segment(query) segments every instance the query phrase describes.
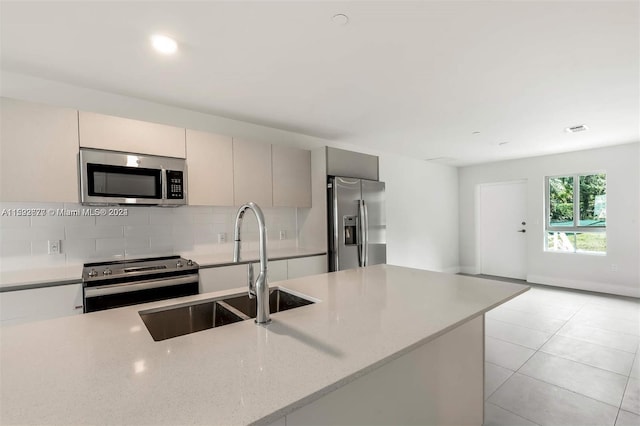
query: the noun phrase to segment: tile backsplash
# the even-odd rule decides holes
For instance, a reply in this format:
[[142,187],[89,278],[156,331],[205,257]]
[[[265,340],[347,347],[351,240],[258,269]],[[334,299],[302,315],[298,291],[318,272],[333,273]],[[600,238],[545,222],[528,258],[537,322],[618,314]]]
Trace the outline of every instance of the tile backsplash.
[[[93,211],[94,207],[65,203],[32,203],[2,202],[0,206],[0,268],[4,270],[21,269],[28,267],[41,267],[138,257],[170,255],[194,251],[205,253],[215,253],[232,252],[233,228],[237,207],[202,207],[184,206],[176,208],[144,207],[113,208],[126,215],[110,216],[99,210],[97,215],[83,214],[87,208]],[[269,248],[296,248],[298,232],[296,208],[264,208]],[[258,250],[257,222],[251,213],[246,213],[241,231],[243,246],[246,250]],[[48,244],[50,240],[62,242],[60,254],[48,254]],[[18,209],[36,213],[40,215],[22,216],[16,215]],[[227,242],[218,242],[221,233]],[[285,239],[279,239],[282,230]]]

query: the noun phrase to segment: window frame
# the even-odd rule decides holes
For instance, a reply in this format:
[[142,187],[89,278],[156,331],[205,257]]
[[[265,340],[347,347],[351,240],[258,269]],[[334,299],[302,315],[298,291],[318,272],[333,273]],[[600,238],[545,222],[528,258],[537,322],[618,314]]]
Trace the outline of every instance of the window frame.
[[[607,254],[607,249],[603,252],[593,251],[582,251],[574,247],[574,252],[549,249],[547,240],[549,232],[559,232],[576,234],[581,233],[606,233],[607,225],[601,226],[580,226],[580,177],[585,176],[601,174],[605,174],[605,181],[607,178],[607,172],[603,170],[598,171],[561,174],[549,176],[545,176],[545,225],[544,229],[545,239],[544,250],[548,252],[559,253],[590,254]],[[573,177],[573,226],[551,226],[551,210],[550,189],[550,178]]]

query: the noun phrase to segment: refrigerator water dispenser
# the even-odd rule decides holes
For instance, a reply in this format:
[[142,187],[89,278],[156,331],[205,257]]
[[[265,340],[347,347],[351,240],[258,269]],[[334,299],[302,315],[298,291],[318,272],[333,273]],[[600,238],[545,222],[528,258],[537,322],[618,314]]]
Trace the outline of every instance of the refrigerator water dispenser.
[[353,215],[346,215],[343,217],[344,233],[344,245],[357,245],[358,240],[357,239],[357,216]]

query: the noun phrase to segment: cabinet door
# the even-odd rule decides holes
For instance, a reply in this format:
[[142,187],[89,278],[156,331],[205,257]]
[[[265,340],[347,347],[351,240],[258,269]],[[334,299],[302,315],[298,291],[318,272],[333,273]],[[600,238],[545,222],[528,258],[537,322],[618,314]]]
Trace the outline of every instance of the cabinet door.
[[271,145],[267,144],[238,140],[234,138],[233,143],[234,187],[234,204],[238,206],[251,201],[256,203],[261,207],[272,207],[272,178],[271,155]]
[[78,178],[78,111],[70,109],[53,107],[10,99],[2,97],[0,116],[0,201],[35,202],[70,202],[77,203],[79,199]]
[[311,186],[311,152],[307,150],[273,145],[272,150],[273,184],[273,205],[285,207],[312,207]]
[[185,129],[159,124],[88,112],[79,111],[79,141],[81,147],[93,148],[135,153],[156,155],[180,158],[185,158]]
[[[267,276],[268,284],[270,285],[275,282],[280,281],[286,280],[288,276],[288,264],[287,260],[280,260],[276,261],[269,261],[267,267]],[[254,263],[254,273],[256,277],[260,270],[260,263]]]
[[[246,291],[248,288],[247,276],[248,270],[248,264],[242,264],[236,265],[206,268],[199,269],[200,279],[200,293],[204,293],[239,288]],[[268,262],[267,277],[268,284],[287,279],[287,260],[281,260],[279,261],[272,261]],[[254,271],[254,280],[260,272],[260,263],[253,263]]]
[[2,325],[15,324],[38,320],[50,319],[83,313],[83,301],[82,284],[73,284],[33,289],[10,291],[0,293],[0,320]]
[[188,174],[188,205],[233,206],[233,159],[232,138],[224,136],[186,129],[186,147]]
[[247,289],[247,264],[242,264],[240,265],[236,265],[208,268],[203,268],[199,270],[200,284],[200,293],[206,293],[237,288]]
[[316,256],[292,259],[288,259],[288,278],[291,279],[311,275],[326,273],[327,271],[327,258],[326,254],[321,256]]

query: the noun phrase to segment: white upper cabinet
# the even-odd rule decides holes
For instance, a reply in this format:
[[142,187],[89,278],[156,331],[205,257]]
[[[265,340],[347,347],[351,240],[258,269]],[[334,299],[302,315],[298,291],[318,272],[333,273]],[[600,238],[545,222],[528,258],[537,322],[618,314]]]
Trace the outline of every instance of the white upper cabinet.
[[238,206],[251,201],[256,203],[261,207],[269,207],[273,206],[272,192],[272,175],[271,152],[271,145],[262,143],[244,141],[233,138],[234,193],[234,204]]
[[224,136],[187,129],[186,134],[188,181],[188,204],[193,205],[226,206],[233,206],[233,146],[231,137]]
[[277,207],[311,207],[312,203],[311,190],[311,152],[306,150],[273,145],[272,150],[273,184],[273,205]]
[[0,201],[35,202],[79,202],[78,180],[78,116],[76,110],[48,106],[10,99],[2,97],[0,115]]
[[87,112],[79,111],[79,141],[81,147],[93,148],[135,153],[156,155],[180,158],[186,158],[185,145],[185,129],[159,124]]

